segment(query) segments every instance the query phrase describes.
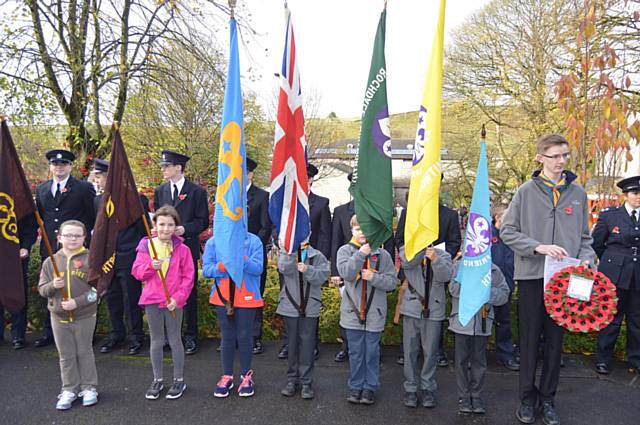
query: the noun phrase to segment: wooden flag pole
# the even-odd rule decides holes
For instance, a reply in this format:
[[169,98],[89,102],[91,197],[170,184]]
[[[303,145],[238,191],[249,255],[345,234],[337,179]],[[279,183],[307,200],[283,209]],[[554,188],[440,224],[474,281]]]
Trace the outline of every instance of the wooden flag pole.
[[[155,247],[146,215],[145,213],[141,216],[143,221],[147,235],[149,239],[150,244],[154,260],[158,260],[157,252]],[[167,303],[168,304],[171,298],[168,289],[166,285],[165,277],[161,268],[158,272],[160,276]],[[172,317],[176,317],[176,313],[174,309],[173,311],[170,311]]]

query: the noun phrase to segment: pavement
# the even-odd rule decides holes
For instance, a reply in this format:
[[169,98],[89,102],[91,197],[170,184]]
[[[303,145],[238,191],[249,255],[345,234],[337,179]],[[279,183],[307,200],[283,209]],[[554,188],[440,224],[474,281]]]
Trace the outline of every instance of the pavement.
[[[337,363],[332,359],[338,345],[324,344],[320,346],[320,358],[316,363],[314,383],[316,398],[308,402],[298,396],[288,399],[279,394],[286,381],[286,361],[277,359],[280,342],[265,342],[265,353],[253,357],[253,364],[256,395],[252,398],[240,399],[235,392],[227,399],[215,399],[211,393],[221,372],[220,354],[215,351],[218,341],[202,340],[199,353],[186,357],[185,378],[188,388],[181,399],[170,401],[163,398],[153,401],[145,400],[144,394],[153,377],[147,349],[136,356],[127,356],[125,347],[120,347],[108,354],[99,353],[99,337],[94,345],[99,381],[99,404],[84,408],[78,400],[70,411],[60,412],[55,410],[56,397],[61,387],[56,347],[34,348],[31,334],[26,348],[15,352],[7,341],[0,345],[0,424],[149,424],[153,423],[188,424],[346,424],[351,425],[374,424],[465,424],[517,424],[514,413],[518,405],[518,375],[496,364],[490,352],[483,397],[488,411],[485,415],[458,415],[454,367],[438,368],[436,378],[438,382],[437,405],[434,409],[406,408],[402,403],[403,368],[395,363],[398,353],[398,347],[384,347],[380,386],[374,406],[352,405],[346,401],[346,383],[349,371],[348,363]],[[562,424],[593,425],[640,425],[640,376],[629,373],[623,363],[616,363],[610,376],[599,376],[593,370],[593,358],[566,354],[555,404]],[[169,351],[165,355],[165,379],[172,377]]]

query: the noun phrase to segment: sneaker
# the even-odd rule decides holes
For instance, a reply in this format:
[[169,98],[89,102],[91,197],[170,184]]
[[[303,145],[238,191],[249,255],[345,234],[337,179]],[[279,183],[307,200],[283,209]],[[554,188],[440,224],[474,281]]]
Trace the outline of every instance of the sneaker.
[[543,423],[546,425],[559,425],[560,423],[559,416],[555,410],[554,405],[550,402],[543,402],[542,411],[543,409]]
[[434,392],[427,390],[422,390],[421,392],[422,406],[428,408],[432,408],[436,406],[436,401]]
[[77,395],[75,393],[68,391],[64,391],[58,395],[58,401],[56,405],[56,410],[67,410],[71,408],[73,402],[77,399]]
[[481,397],[473,397],[471,401],[472,407],[472,412],[475,414],[485,414],[486,412],[486,408],[484,407],[484,403]]
[[522,403],[516,412],[516,418],[522,423],[526,424],[530,424],[534,423],[536,419],[534,406],[526,403]]
[[165,397],[167,399],[171,400],[180,398],[187,387],[184,381],[173,380],[175,381],[169,389]]
[[240,397],[250,397],[254,395],[254,384],[252,378],[253,371],[249,370],[246,375],[242,376],[241,374],[241,383],[238,389],[238,393]]
[[297,385],[293,382],[288,382],[285,387],[281,390],[281,394],[286,397],[290,397],[294,396],[297,390]]
[[351,389],[348,394],[347,401],[351,403],[358,404],[360,403],[362,392],[363,391],[359,390]]
[[146,392],[145,397],[145,398],[149,400],[153,400],[158,399],[164,387],[163,386],[163,381],[154,380]]
[[448,367],[449,365],[449,361],[446,355],[447,354],[442,353],[440,354],[438,354],[437,357],[436,363],[438,367]]
[[370,390],[363,390],[362,393],[360,401],[361,404],[370,405],[374,404],[374,392]]
[[406,407],[414,408],[417,407],[418,401],[417,393],[415,392],[405,392],[403,402]]
[[315,395],[311,385],[309,384],[305,384],[302,386],[301,393],[301,398],[306,400],[310,400],[314,398]]
[[458,410],[460,414],[469,414],[473,412],[473,407],[471,401],[469,397],[464,397],[459,399],[459,410]]
[[98,394],[96,390],[92,388],[91,389],[85,390],[79,393],[78,397],[82,397],[83,401],[83,406],[86,407],[94,405],[98,402]]
[[222,375],[222,376],[216,385],[216,388],[214,392],[214,397],[219,398],[225,398],[229,396],[230,391],[234,386],[233,379],[233,375]]

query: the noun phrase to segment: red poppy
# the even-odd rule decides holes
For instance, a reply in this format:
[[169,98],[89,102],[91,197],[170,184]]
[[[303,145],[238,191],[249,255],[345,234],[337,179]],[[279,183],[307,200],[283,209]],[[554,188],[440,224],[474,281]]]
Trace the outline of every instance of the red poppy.
[[67,187],[65,187],[61,189],[61,193],[65,193],[69,191],[68,190]]
[[573,211],[572,207],[568,207],[564,209],[564,212],[568,215],[572,215]]
[[182,202],[187,196],[186,194],[180,194],[179,197],[179,198]]
[[492,243],[494,243],[494,244],[498,242],[498,238],[495,236],[493,236],[492,239]]
[[82,268],[83,264],[84,263],[80,260],[74,260],[74,265],[76,269],[78,269]]
[[620,230],[618,226],[616,226],[612,229],[612,233],[617,234],[621,233],[620,232]]

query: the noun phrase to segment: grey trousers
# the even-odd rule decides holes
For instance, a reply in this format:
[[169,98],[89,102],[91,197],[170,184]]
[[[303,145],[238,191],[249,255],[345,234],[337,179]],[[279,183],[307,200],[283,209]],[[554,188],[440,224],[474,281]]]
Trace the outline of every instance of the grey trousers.
[[[405,380],[403,384],[405,392],[417,392],[417,389],[433,391],[437,390],[437,383],[435,379],[436,361],[436,357],[440,335],[441,321],[436,321],[425,319],[419,319],[403,316],[404,373]],[[422,348],[424,359],[422,368],[419,372],[418,365],[418,356],[421,348]]]
[[170,346],[173,364],[173,374],[174,380],[182,380],[184,368],[184,348],[181,337],[181,328],[183,313],[183,309],[175,308],[176,314],[174,318],[166,308],[160,309],[158,304],[150,304],[145,306],[148,321],[150,337],[150,356],[152,365],[154,380],[163,380],[163,350],[165,338],[165,328],[166,330],[166,336]]
[[316,330],[319,318],[315,317],[293,318],[295,317],[283,317],[288,337],[288,359],[287,382],[299,383],[303,385],[311,384],[313,379],[314,361],[314,352],[316,341]]
[[479,398],[481,395],[487,364],[486,358],[487,336],[476,336],[459,334],[455,333],[455,357],[456,379],[459,398]]
[[69,391],[75,393],[97,387],[98,380],[92,343],[96,320],[96,315],[69,322],[62,322],[52,315],[52,330],[56,346],[58,350],[62,384],[62,391]]

